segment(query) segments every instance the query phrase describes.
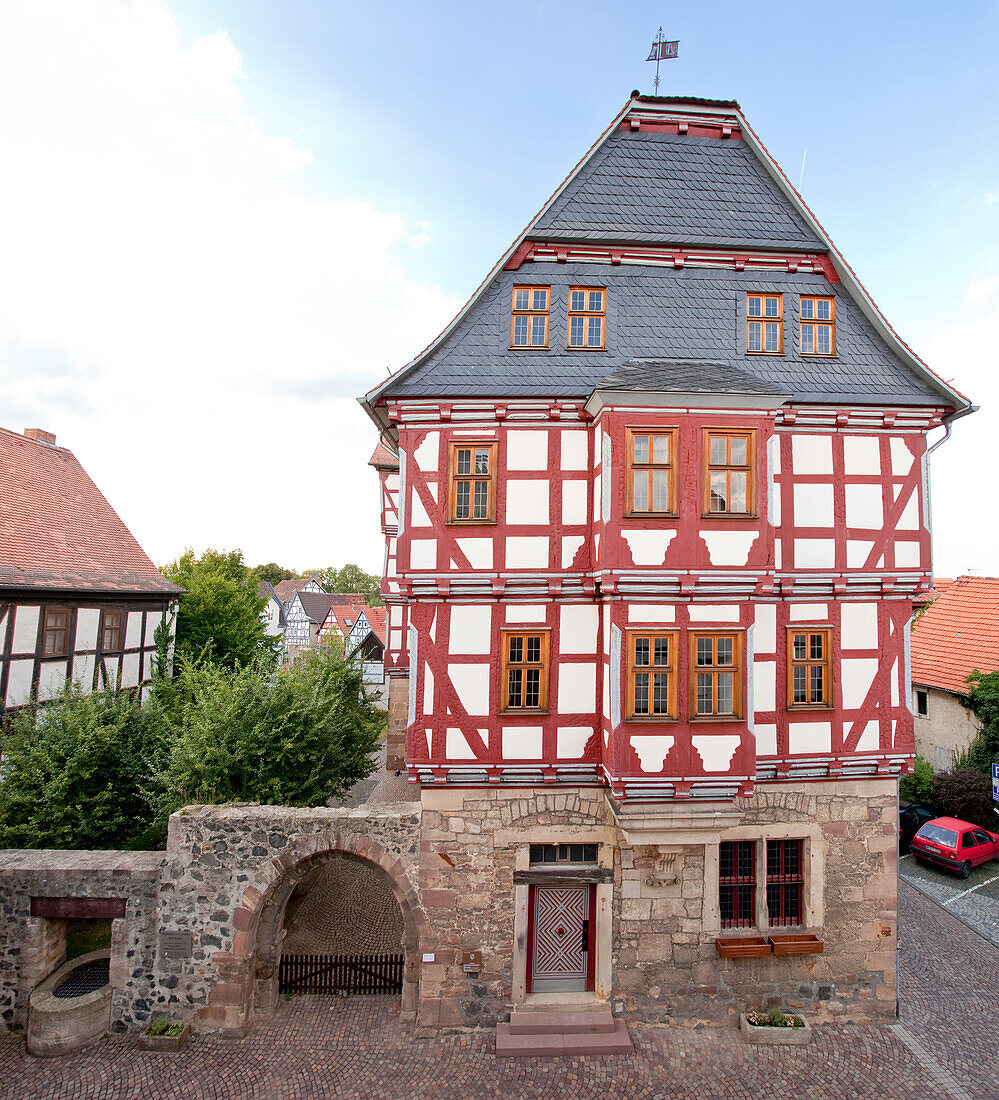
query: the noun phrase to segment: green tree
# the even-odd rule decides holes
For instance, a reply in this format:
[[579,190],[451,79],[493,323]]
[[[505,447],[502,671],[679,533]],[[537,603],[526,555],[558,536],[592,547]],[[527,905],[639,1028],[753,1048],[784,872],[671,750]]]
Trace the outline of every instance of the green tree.
[[151,772],[166,761],[162,713],[154,698],[141,703],[136,693],[85,693],[69,684],[60,698],[40,707],[26,706],[10,716],[4,743],[3,781],[0,785],[0,847],[119,848],[149,827],[155,813],[149,796]]
[[306,571],[303,576],[314,576],[328,593],[358,593],[364,596],[370,607],[382,606],[383,602],[380,593],[380,578],[364,571],[356,564],[348,563],[339,568],[333,567]]
[[934,775],[932,767],[928,760],[920,755],[916,755],[912,774],[901,777],[899,784],[899,794],[902,799],[928,808],[932,807],[934,798]]
[[262,656],[273,659],[279,642],[267,634],[261,616],[267,600],[258,597],[256,581],[244,564],[240,550],[226,551],[208,550],[198,558],[190,548],[182,556],[161,570],[166,576],[187,591],[180,597],[176,628],[177,651],[189,657],[202,657],[231,668],[252,663]]
[[991,771],[993,763],[999,763],[999,672],[984,674],[975,669],[967,679],[971,689],[961,701],[972,710],[981,724],[981,729],[956,765],[973,769],[988,779],[991,785]]
[[276,672],[264,662],[231,671],[210,663],[181,658],[173,684],[176,693],[171,709],[176,731],[167,763],[157,778],[161,791],[159,806],[164,817],[182,805],[242,801],[298,806],[320,805],[345,793],[355,782],[370,775],[375,767],[373,757],[386,717],[364,694],[359,663],[345,660],[336,648],[306,652],[299,661]]
[[280,582],[284,580],[294,579],[301,575],[296,572],[282,567],[273,562],[255,566],[252,572],[259,580],[268,582],[275,586]]
[[991,781],[976,770],[959,767],[951,771],[935,777],[935,812],[940,816],[954,817],[995,831],[998,822],[993,807]]

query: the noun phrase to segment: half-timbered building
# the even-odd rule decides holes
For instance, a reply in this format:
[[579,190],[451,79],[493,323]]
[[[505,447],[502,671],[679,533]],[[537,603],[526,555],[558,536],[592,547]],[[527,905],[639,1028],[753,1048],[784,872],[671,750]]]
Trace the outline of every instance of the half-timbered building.
[[48,432],[30,428],[22,435],[0,428],[0,703],[5,711],[25,705],[33,696],[44,702],[58,695],[70,679],[86,690],[138,688],[152,677],[156,648],[155,630],[165,619],[171,623],[170,607],[182,590],[161,575],[75,457]]
[[[405,730],[407,770],[423,804],[422,902],[427,922],[421,1002],[425,1023],[469,1025],[552,997],[606,1003],[650,1020],[720,1020],[766,997],[802,1006],[817,1018],[890,1016],[895,1010],[897,780],[913,760],[908,628],[913,602],[931,584],[927,436],[971,410],[967,399],[942,381],[901,341],[733,102],[634,95],[434,344],[363,399],[383,439],[372,461],[381,477],[388,635],[386,665],[401,687],[390,698],[394,723]],[[482,952],[474,982],[468,980],[470,951]]]

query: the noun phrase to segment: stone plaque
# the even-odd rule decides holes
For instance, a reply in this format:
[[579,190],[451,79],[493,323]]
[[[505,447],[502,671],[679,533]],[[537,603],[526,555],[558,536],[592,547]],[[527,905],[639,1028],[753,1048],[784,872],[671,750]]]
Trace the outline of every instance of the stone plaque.
[[463,971],[467,973],[478,973],[481,969],[481,951],[465,951],[462,955],[462,963]]
[[192,956],[193,950],[193,934],[189,931],[164,931],[160,930],[160,944],[162,956],[169,958],[188,958]]

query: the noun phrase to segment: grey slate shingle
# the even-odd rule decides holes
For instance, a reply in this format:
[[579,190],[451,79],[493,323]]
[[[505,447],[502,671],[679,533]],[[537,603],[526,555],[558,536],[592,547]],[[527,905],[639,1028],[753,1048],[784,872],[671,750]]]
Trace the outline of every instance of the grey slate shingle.
[[632,360],[612,372],[597,385],[597,390],[720,394],[787,396],[786,392],[761,380],[748,372],[717,361],[661,360]]

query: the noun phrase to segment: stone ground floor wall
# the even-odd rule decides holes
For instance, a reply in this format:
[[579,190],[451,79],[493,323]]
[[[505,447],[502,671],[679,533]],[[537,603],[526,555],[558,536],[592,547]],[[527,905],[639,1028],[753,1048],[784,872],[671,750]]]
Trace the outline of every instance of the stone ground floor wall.
[[[807,1011],[816,1022],[838,1018],[865,1021],[895,1014],[897,850],[896,782],[887,780],[758,785],[754,796],[705,815],[706,807],[683,807],[617,816],[601,790],[584,788],[554,791],[424,790],[420,890],[428,925],[423,950],[434,954],[434,962],[423,965],[420,1020],[425,1027],[489,1025],[504,1017],[512,1004],[528,1000],[526,902],[530,843],[599,843],[595,995],[609,999],[630,1018],[684,1024],[729,1022],[747,1006],[782,1005]],[[765,840],[802,839],[805,865],[805,929],[824,940],[823,954],[761,959],[722,959],[714,942],[721,935],[766,935]],[[751,927],[724,931],[720,926],[718,856],[722,840],[755,840],[758,846],[756,923]],[[482,971],[472,978],[462,971],[462,953],[482,951]]]

